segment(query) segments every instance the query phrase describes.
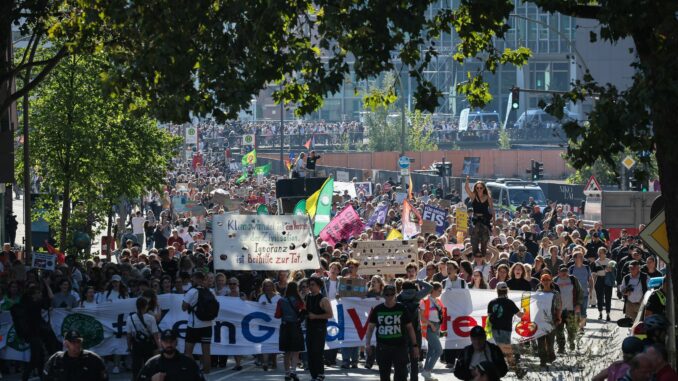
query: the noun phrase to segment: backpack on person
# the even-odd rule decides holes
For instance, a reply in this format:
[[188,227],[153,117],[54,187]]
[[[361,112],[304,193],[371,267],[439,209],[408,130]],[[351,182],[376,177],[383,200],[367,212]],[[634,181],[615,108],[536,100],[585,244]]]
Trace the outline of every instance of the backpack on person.
[[198,319],[202,321],[209,321],[213,320],[217,317],[219,310],[219,303],[213,293],[209,289],[202,287],[197,288],[198,292],[198,300],[195,306],[193,306],[193,312]]

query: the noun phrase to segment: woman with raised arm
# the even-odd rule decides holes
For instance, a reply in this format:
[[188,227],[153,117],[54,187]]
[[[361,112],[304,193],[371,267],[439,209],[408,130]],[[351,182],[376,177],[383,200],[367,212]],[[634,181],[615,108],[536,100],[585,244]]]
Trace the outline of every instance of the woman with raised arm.
[[472,191],[469,185],[469,176],[466,176],[465,189],[471,202],[473,211],[471,237],[471,241],[473,253],[482,253],[483,257],[486,256],[487,246],[489,240],[491,229],[491,225],[493,218],[493,202],[491,196],[483,182],[479,181],[474,184]]

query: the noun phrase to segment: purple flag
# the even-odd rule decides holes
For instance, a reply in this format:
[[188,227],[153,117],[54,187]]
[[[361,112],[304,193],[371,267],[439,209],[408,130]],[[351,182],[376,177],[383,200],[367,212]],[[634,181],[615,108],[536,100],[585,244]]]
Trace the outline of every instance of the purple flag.
[[374,211],[368,220],[366,225],[370,227],[374,226],[377,223],[384,224],[385,220],[388,210],[388,203],[380,203]]
[[339,241],[353,237],[356,238],[362,233],[364,226],[358,214],[350,204],[334,217],[324,229],[320,232],[319,237],[324,241],[333,246]]

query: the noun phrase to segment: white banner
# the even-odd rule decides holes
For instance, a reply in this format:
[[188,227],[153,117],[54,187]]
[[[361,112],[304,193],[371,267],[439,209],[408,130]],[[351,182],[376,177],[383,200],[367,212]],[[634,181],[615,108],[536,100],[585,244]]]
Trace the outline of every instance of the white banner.
[[[470,330],[477,325],[486,326],[488,304],[497,296],[497,291],[491,290],[451,289],[442,294],[441,299],[446,308],[445,322],[449,324],[447,328],[448,334],[444,344],[445,349],[462,348],[470,344]],[[552,294],[548,293],[518,292],[509,292],[509,298],[517,304],[518,308],[527,312],[522,319],[515,317],[511,337],[512,343],[519,343],[536,339],[553,330],[551,311]]]
[[458,129],[458,131],[466,131],[468,128],[468,120],[470,112],[470,108],[466,108],[461,111],[459,118]]
[[213,230],[214,268],[218,270],[291,270],[316,269],[320,266],[317,250],[312,233],[312,228],[307,216],[279,215],[218,215],[214,217]]
[[[220,304],[220,312],[214,322],[211,353],[215,355],[242,355],[278,352],[279,319],[274,318],[275,306],[256,303],[229,297],[216,297]],[[59,340],[63,339],[63,333],[73,329],[80,331],[84,338],[84,347],[104,356],[113,354],[128,355],[125,334],[128,329],[126,325],[127,316],[135,312],[135,298],[96,305],[90,308],[56,309],[51,310],[51,324]],[[446,292],[441,296],[447,311],[443,318],[448,334],[444,343],[445,348],[462,348],[470,344],[469,334],[472,326],[485,325],[488,303],[497,295],[494,291],[459,289]],[[327,323],[326,348],[356,347],[364,344],[370,310],[376,305],[383,303],[383,299],[349,297],[332,301],[334,318]],[[534,293],[509,293],[509,297],[520,307],[523,300],[529,305],[531,320],[523,319],[514,321],[513,342],[517,343],[535,339],[552,330],[550,314],[552,294]],[[162,315],[159,325],[159,330],[174,329],[179,333],[179,347],[182,351],[188,318],[188,314],[181,310],[182,295],[166,294],[158,297]],[[9,312],[1,312],[0,317],[0,358],[25,361],[30,357],[29,346],[16,337]]]

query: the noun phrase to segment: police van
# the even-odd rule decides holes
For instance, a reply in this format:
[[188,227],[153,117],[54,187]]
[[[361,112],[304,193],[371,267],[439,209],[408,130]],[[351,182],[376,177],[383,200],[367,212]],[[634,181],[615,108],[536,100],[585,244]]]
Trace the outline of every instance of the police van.
[[486,187],[490,192],[493,200],[495,211],[508,211],[512,213],[516,211],[522,204],[528,205],[533,202],[543,210],[546,206],[546,199],[543,191],[536,183],[514,178],[499,178],[494,181],[486,183]]

